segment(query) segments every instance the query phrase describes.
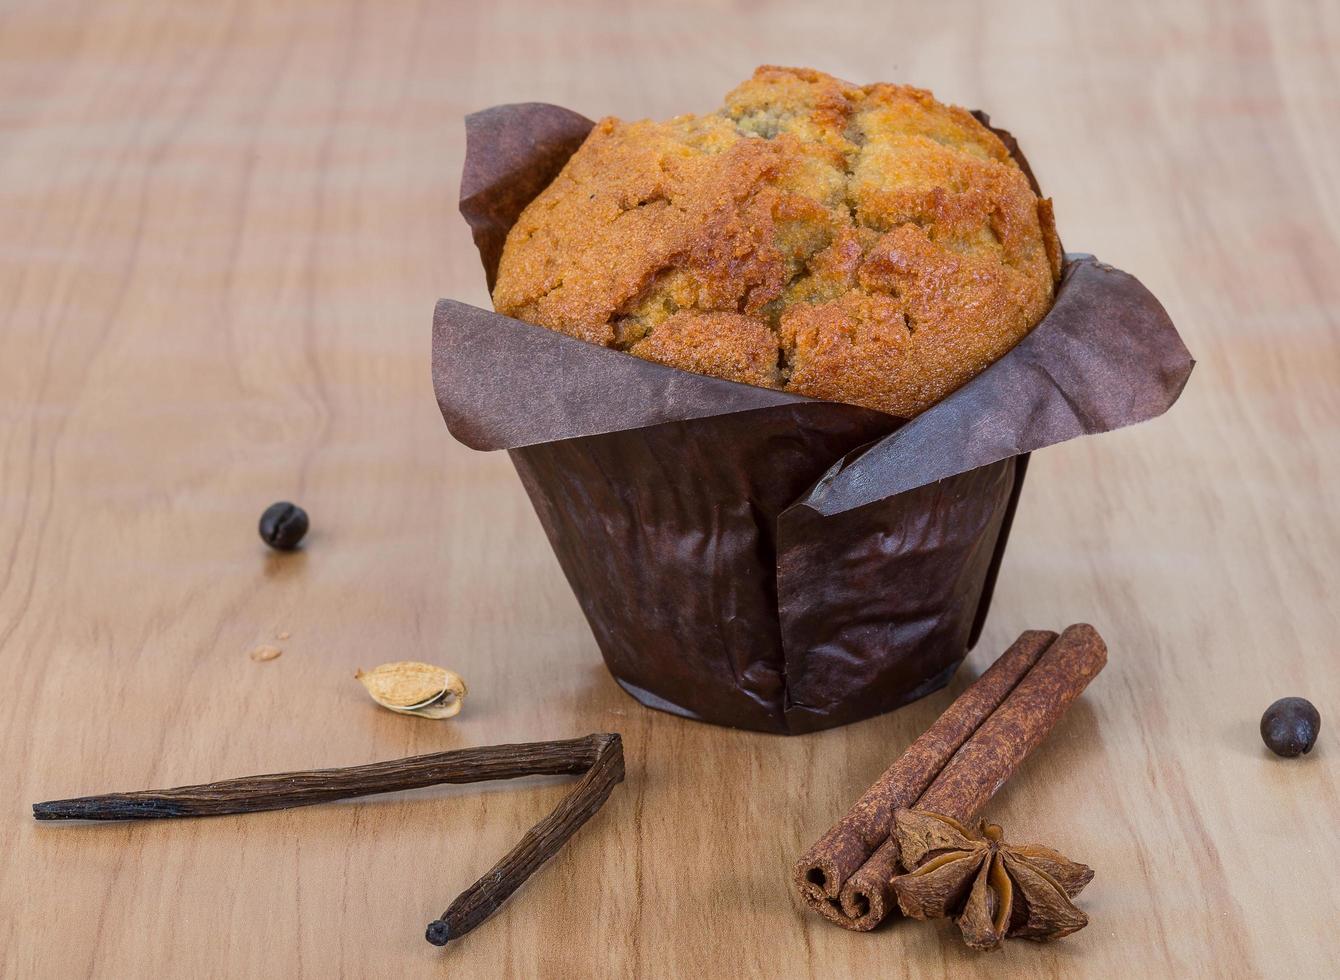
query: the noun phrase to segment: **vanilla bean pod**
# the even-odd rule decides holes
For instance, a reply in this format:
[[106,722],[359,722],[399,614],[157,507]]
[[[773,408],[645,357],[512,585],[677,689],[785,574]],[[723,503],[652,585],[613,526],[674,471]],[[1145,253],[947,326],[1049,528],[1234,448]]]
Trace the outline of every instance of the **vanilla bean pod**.
[[166,790],[108,794],[33,804],[34,816],[40,820],[119,820],[220,815],[269,811],[441,784],[468,783],[540,775],[579,774],[591,768],[609,735],[590,735],[576,739],[468,748],[358,766],[261,775]]
[[263,812],[447,783],[466,783],[540,775],[584,774],[582,778],[551,813],[529,830],[516,847],[456,900],[427,930],[427,939],[437,946],[461,937],[486,919],[598,811],[625,773],[620,735],[605,732],[574,739],[463,749],[353,767],[261,775],[165,790],[110,794],[35,803],[33,813],[38,820],[135,820]]
[[595,762],[574,788],[551,812],[528,831],[514,848],[488,872],[456,899],[440,918],[430,923],[425,934],[430,943],[441,946],[466,934],[492,915],[503,902],[541,866],[554,855],[575,832],[600,809],[615,785],[624,779],[624,763],[621,740],[617,734],[591,736],[603,741],[597,749]]

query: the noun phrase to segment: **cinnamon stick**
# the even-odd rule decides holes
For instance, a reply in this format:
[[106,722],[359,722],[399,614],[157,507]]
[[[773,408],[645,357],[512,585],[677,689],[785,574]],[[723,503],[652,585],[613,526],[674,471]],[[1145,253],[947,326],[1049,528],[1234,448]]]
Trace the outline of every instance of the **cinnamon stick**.
[[[1097,632],[1085,623],[1068,627],[948,762],[917,801],[913,809],[930,810],[968,824],[1054,726],[1072,702],[1106,663],[1106,646]],[[892,834],[848,880],[840,892],[839,907],[851,928],[864,932],[874,927],[896,908],[896,897],[890,881],[901,872],[899,846]]]
[[1003,702],[954,755],[913,807],[951,817],[965,824],[972,820],[1031,752],[1055,726],[1069,706],[1107,662],[1106,645],[1095,629],[1086,623],[1068,626]]
[[[905,751],[835,825],[800,858],[793,872],[794,883],[807,905],[837,924],[860,932],[874,927],[892,906],[887,883],[895,871],[897,852],[883,847],[891,829],[894,810],[913,805],[959,748],[1005,699],[1058,635],[1049,631],[1027,631]],[[858,869],[864,871],[857,888],[845,888]]]
[[[896,898],[890,881],[900,872],[900,851],[896,839],[890,834],[863,865],[850,877],[840,892],[839,906],[848,921],[839,923],[855,931],[869,931],[881,923],[889,914],[897,909]],[[890,832],[894,825],[890,820]]]

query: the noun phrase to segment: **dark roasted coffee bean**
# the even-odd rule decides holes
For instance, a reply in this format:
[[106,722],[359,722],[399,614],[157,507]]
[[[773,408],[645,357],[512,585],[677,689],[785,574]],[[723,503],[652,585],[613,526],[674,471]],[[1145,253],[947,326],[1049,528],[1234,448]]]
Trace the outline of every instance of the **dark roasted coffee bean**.
[[1320,727],[1319,711],[1308,700],[1297,697],[1286,697],[1273,703],[1262,716],[1260,727],[1261,735],[1267,747],[1276,754],[1285,757],[1293,757],[1309,752],[1315,743]]
[[259,531],[261,538],[270,546],[279,550],[291,550],[296,548],[308,530],[309,522],[307,513],[301,508],[290,502],[277,502],[266,509],[260,518]]

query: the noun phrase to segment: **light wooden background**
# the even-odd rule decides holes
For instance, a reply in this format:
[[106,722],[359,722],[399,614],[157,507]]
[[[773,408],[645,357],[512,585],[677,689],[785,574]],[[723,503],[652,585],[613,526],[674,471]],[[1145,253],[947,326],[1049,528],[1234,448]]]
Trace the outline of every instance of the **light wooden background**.
[[[6,977],[255,976],[1299,976],[1335,970],[1340,916],[1340,623],[1332,583],[1340,556],[1340,7],[1307,2],[729,4],[333,2],[77,3],[0,4],[0,343],[0,969]],[[439,295],[486,303],[478,262],[455,206],[465,112],[499,102],[547,99],[599,117],[708,110],[759,62],[811,64],[856,80],[913,80],[1016,131],[1052,197],[1065,242],[1137,273],[1166,304],[1201,363],[1181,404],[1160,422],[1036,455],[985,638],[950,692],[849,729],[794,740],[708,728],[642,709],[612,683],[506,458],[463,450],[444,431],[429,385],[429,325]],[[908,923],[850,936],[801,911],[785,883],[791,861],[1017,631],[1092,620],[1111,642],[1111,667],[991,808],[1015,839],[1045,839],[1098,870],[1082,901],[1093,925],[1060,944],[972,956],[936,927]],[[494,919],[445,953],[423,942],[423,927],[566,791],[561,780],[437,790],[259,816],[123,826],[36,825],[31,801],[611,729],[626,738],[630,776],[598,818]],[[473,694],[458,720],[432,724],[376,710],[351,677],[355,668],[401,657],[441,662],[466,676]],[[1286,693],[1310,696],[1326,718],[1319,748],[1297,762],[1269,758],[1256,735],[1261,710]],[[315,527],[301,554],[268,555],[253,530],[261,509],[281,497],[305,504]],[[282,658],[254,664],[246,653],[283,631]]]

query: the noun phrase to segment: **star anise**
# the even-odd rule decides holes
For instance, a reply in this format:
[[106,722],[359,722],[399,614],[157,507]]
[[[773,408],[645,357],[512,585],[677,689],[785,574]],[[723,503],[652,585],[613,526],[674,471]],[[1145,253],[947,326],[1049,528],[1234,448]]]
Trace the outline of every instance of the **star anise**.
[[1043,941],[1059,938],[1084,928],[1089,919],[1071,901],[1093,878],[1093,870],[1041,845],[1006,845],[1001,828],[982,820],[980,832],[974,832],[952,818],[925,811],[900,810],[895,813],[895,833],[906,873],[892,880],[902,912],[916,919],[954,917],[967,946],[984,951],[999,948],[1007,936]]

